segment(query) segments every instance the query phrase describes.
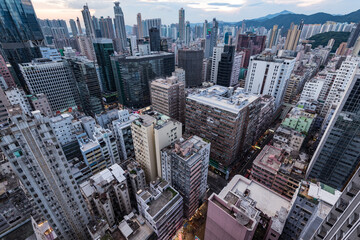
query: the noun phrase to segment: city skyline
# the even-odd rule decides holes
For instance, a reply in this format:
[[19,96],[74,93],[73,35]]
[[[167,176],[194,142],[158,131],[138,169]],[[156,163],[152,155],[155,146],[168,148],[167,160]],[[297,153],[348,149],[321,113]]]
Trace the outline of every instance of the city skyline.
[[[186,20],[192,23],[201,23],[206,19],[211,19],[215,17],[221,21],[236,22],[246,19],[253,19],[263,17],[269,14],[279,13],[284,10],[290,11],[294,13],[307,15],[319,12],[323,12],[336,15],[341,15],[349,13],[359,8],[360,6],[356,7],[356,0],[334,0],[328,1],[324,4],[325,0],[302,0],[298,1],[292,0],[265,0],[255,1],[243,0],[239,1],[235,0],[231,0],[223,2],[216,0],[203,0],[196,3],[191,0],[136,0],[134,1],[120,1],[120,6],[124,11],[125,24],[131,26],[136,23],[136,14],[140,12],[143,19],[147,19],[161,17],[164,24],[178,23],[178,10],[183,7],[186,13]],[[32,0],[38,18],[42,19],[47,18],[51,19],[58,18],[67,20],[74,19],[81,16],[81,10],[84,5],[88,4],[91,15],[108,17],[106,16],[114,17],[113,8],[113,0],[108,0],[99,2],[91,0],[85,1],[62,0],[58,1]]]

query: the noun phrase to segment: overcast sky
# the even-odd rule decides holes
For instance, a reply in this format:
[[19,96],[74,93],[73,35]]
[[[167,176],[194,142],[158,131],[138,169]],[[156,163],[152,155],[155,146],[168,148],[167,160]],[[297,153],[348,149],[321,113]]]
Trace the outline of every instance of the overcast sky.
[[[119,2],[124,13],[126,25],[132,25],[136,23],[136,14],[140,12],[143,19],[154,18],[161,18],[163,24],[178,23],[178,11],[182,6],[185,10],[185,16],[186,20],[194,23],[202,23],[205,19],[210,20],[215,17],[219,20],[232,22],[256,18],[286,10],[296,13],[310,14],[318,12],[324,12],[332,14],[345,14],[356,10],[360,8],[360,0],[123,0]],[[88,4],[92,14],[98,17],[102,16],[106,17],[108,16],[113,17],[113,0],[32,0],[34,6],[37,14],[38,18],[61,19],[67,20],[78,17],[82,20],[81,10],[84,4]]]

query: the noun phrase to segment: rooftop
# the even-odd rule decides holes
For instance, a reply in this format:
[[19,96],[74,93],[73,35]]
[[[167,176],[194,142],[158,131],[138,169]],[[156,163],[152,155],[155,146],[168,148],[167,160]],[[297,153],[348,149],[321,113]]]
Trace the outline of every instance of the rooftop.
[[170,186],[169,188],[168,188],[162,192],[158,198],[154,200],[149,203],[149,207],[147,211],[152,217],[153,217],[159,213],[173,198],[178,193],[174,191]]
[[280,168],[282,160],[282,152],[281,150],[270,145],[266,145],[263,149],[258,155],[254,161],[254,164],[267,168],[267,170],[273,173],[277,173]]
[[217,85],[208,88],[204,90],[195,92],[196,93],[189,94],[188,99],[201,103],[201,104],[211,106],[215,108],[220,109],[236,114],[238,114],[242,109],[258,99],[259,99],[259,96],[251,94],[243,93],[243,89],[238,89],[232,94],[233,89]]
[[159,78],[161,79],[156,79],[153,81],[151,83],[152,86],[157,86],[163,88],[169,88],[174,85],[177,84],[182,83],[184,82],[179,81],[177,77],[176,76],[172,76],[170,77],[165,78],[167,79]]

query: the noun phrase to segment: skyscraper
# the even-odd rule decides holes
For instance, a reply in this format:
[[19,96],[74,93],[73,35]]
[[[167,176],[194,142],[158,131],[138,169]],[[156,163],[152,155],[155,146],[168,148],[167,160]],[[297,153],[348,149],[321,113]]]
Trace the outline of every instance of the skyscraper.
[[296,51],[296,48],[299,41],[300,33],[301,35],[302,25],[299,26],[292,23],[289,30],[288,31],[286,39],[284,48],[285,50]]
[[71,29],[73,37],[76,37],[78,34],[78,32],[75,21],[72,19],[70,19],[69,22]]
[[202,83],[202,76],[203,58],[204,54],[203,50],[180,49],[178,52],[178,66],[184,70],[185,70],[185,75],[186,87],[197,87],[201,85]]
[[222,54],[224,50],[224,46],[222,45],[223,46],[218,46],[213,48],[213,52],[211,62],[211,74],[210,81],[215,84],[216,84],[217,80],[218,73],[218,69],[219,63],[221,59],[221,54]]
[[146,107],[150,105],[150,81],[160,77],[164,77],[171,76],[175,69],[175,63],[174,54],[165,52],[156,54],[141,56],[129,56],[131,57],[115,56],[111,57],[112,64],[116,81],[116,87],[118,94],[119,102],[125,106],[136,109]]
[[250,33],[248,34],[240,34],[237,36],[236,51],[239,52],[243,51],[245,53],[244,62],[242,67],[247,68],[248,68],[249,64],[250,57],[254,55],[259,54],[265,49],[265,44],[266,36],[260,36]]
[[88,6],[89,5],[84,5],[83,8],[82,12],[84,24],[85,24],[86,36],[91,38],[95,38],[96,37],[95,30],[93,23]]
[[354,46],[356,41],[360,35],[360,21],[352,30],[348,39],[347,43],[347,47],[350,48]]
[[115,2],[114,11],[115,18],[114,19],[115,28],[116,38],[120,39],[121,47],[122,50],[125,50],[127,45],[127,41],[125,25],[124,16],[123,12],[120,6],[118,5],[120,4],[119,2]]
[[94,49],[96,54],[97,62],[99,66],[100,70],[100,74],[101,82],[103,89],[103,91],[106,91],[111,92],[116,91],[116,87],[114,78],[113,71],[111,64],[110,56],[114,53],[113,43],[111,39],[107,39],[101,38],[103,39],[95,39],[93,42]]
[[161,44],[160,33],[158,28],[153,27],[149,29],[150,45],[150,50],[153,51],[160,51],[161,49]]
[[[221,53],[221,59],[218,64],[217,80],[216,84],[221,86],[230,87],[231,85],[231,78],[233,66],[235,55],[235,46],[231,46],[227,45],[224,47],[224,51],[225,52]],[[236,67],[240,68],[240,65]]]
[[217,37],[218,27],[218,23],[216,20],[216,18],[214,18],[212,24],[212,28],[208,28],[206,33],[205,40],[205,44],[204,57],[207,58],[211,57],[213,52],[213,48],[217,45]]
[[344,187],[358,166],[360,159],[360,89],[360,76],[359,67],[357,67],[356,72],[352,76],[347,87],[345,89],[345,93],[342,98],[331,120],[309,165],[307,173],[307,177],[311,179],[317,179],[323,183],[340,190]]
[[188,21],[186,21],[185,32],[185,43],[188,47],[189,45],[189,44],[191,40],[191,29],[190,22]]
[[278,25],[274,25],[272,29],[271,30],[270,38],[268,39],[267,48],[273,48],[271,47],[277,44],[276,40],[278,31]]
[[18,65],[19,63],[30,62],[32,59],[42,57],[38,46],[42,44],[44,39],[40,26],[38,23],[36,15],[30,0],[10,0],[8,1],[2,1],[0,5],[0,45],[5,55],[4,55],[13,67],[19,79],[22,86],[25,87],[26,85],[23,79]]
[[86,226],[90,219],[90,215],[84,203],[77,185],[72,176],[71,171],[61,147],[53,132],[48,118],[42,116],[39,111],[33,117],[29,117],[22,113],[20,108],[13,108],[9,110],[11,121],[11,128],[8,128],[0,133],[2,141],[0,146],[10,163],[15,173],[21,181],[23,185],[39,207],[44,217],[48,220],[50,225],[56,233],[59,239],[84,239],[88,239]]
[[141,38],[143,38],[143,27],[142,22],[141,13],[138,13],[137,16],[137,22],[138,36],[139,40]]
[[102,15],[99,20],[99,24],[101,33],[101,36],[104,38],[113,39],[115,38],[113,25],[112,20],[110,17],[104,18]]
[[185,11],[182,7],[179,11],[179,38],[181,41],[185,41],[186,32],[185,31]]
[[95,36],[96,38],[100,38],[103,37],[101,31],[99,20],[97,17],[93,16],[92,17],[92,21],[94,28],[95,32]]
[[77,16],[76,24],[77,23],[78,32],[81,36],[83,34],[81,25],[80,20]]

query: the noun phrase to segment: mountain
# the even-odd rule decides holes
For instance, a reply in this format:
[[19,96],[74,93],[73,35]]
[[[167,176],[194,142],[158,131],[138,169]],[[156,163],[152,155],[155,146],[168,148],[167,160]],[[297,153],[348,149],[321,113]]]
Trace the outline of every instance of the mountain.
[[270,19],[271,19],[280,15],[289,14],[293,14],[295,13],[285,10],[282,11],[278,13],[272,14],[270,14],[266,15],[266,16],[254,19],[251,20],[261,21],[264,21]]
[[[322,24],[327,21],[342,22],[360,22],[360,8],[359,10],[343,15],[333,15],[326,13],[321,12],[309,15],[301,14],[289,13],[285,14],[281,14],[272,18],[263,20],[255,19],[245,20],[246,26],[248,27],[252,26],[257,27],[263,26],[269,29],[274,25],[278,25],[285,28],[285,30],[289,28],[292,22],[296,24],[300,23],[303,19],[305,24]],[[242,21],[239,22],[231,24],[241,26]],[[225,22],[221,24],[227,25],[232,23]]]
[[326,32],[324,33],[318,34],[311,37],[309,40],[313,40],[314,42],[310,44],[312,44],[312,48],[315,48],[319,46],[319,45],[326,46],[328,42],[330,39],[334,39],[336,41],[335,42],[331,51],[331,52],[335,52],[335,51],[339,46],[342,42],[346,42],[350,34],[349,32]]

